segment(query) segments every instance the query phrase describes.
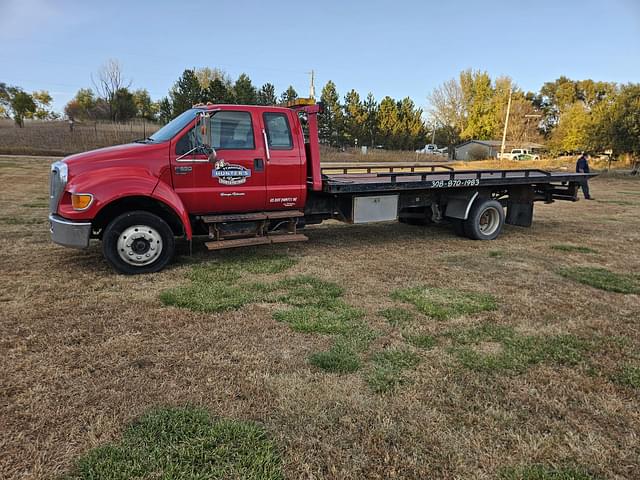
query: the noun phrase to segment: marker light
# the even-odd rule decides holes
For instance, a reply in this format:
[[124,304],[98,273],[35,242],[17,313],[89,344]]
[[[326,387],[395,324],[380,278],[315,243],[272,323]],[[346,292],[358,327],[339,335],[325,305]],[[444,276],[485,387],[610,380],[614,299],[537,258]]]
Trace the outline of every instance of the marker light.
[[91,204],[93,200],[93,195],[84,193],[78,194],[71,194],[71,200],[72,206],[74,210],[86,210]]

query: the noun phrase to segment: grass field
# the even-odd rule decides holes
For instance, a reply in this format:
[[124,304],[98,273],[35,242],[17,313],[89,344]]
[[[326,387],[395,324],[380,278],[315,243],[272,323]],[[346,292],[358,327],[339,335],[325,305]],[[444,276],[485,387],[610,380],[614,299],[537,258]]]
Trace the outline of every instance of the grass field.
[[127,143],[137,139],[146,138],[161,127],[157,124],[137,120],[127,123],[103,122],[76,122],[72,132],[67,121],[26,121],[24,128],[18,128],[12,120],[6,119],[0,119],[0,154],[27,155],[66,155],[117,144]]
[[310,242],[229,253],[207,253],[199,243],[190,257],[184,244],[174,265],[159,274],[131,277],[115,275],[102,259],[98,243],[81,252],[51,244],[46,220],[48,159],[0,157],[0,276],[0,358],[0,479],[79,478],[496,479],[635,479],[640,469],[640,180],[618,175],[602,176],[592,181],[593,202],[538,204],[531,229],[508,226],[496,242],[462,240],[444,226],[429,228],[395,224],[356,226],[329,223],[305,230]]

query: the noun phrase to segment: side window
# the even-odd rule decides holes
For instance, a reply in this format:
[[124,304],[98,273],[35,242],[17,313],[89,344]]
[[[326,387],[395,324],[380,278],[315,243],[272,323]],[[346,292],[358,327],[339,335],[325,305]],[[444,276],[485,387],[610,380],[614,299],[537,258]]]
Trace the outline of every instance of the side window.
[[211,125],[212,145],[216,150],[221,149],[244,149],[251,150],[255,149],[254,133],[252,126],[251,116],[249,112],[225,111],[219,111],[213,115]]
[[176,154],[181,155],[185,154],[194,148],[195,144],[195,127],[192,127],[189,131],[180,138],[176,143]]
[[282,113],[264,113],[263,116],[268,140],[269,148],[274,149],[280,149],[287,150],[293,148],[292,136],[288,120],[286,115]]

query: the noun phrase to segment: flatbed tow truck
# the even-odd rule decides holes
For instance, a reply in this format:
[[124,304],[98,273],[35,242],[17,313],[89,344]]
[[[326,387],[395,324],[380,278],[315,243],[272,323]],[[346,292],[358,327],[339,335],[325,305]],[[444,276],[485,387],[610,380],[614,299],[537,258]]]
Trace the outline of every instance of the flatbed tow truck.
[[198,105],[180,115],[149,138],[129,144],[76,154],[52,164],[50,180],[50,222],[53,242],[69,247],[86,248],[92,238],[101,240],[104,257],[119,272],[127,274],[157,272],[166,266],[174,255],[176,236],[191,241],[197,235],[208,235],[207,248],[214,250],[243,246],[308,240],[301,230],[304,226],[332,219],[355,224],[398,220],[409,224],[451,223],[457,234],[476,240],[496,239],[505,223],[526,227],[532,224],[534,202],[576,201],[578,187],[594,174],[553,173],[537,169],[503,170],[455,170],[447,165],[389,164],[353,165],[321,165],[317,121],[323,105],[303,100],[288,107],[228,105]]

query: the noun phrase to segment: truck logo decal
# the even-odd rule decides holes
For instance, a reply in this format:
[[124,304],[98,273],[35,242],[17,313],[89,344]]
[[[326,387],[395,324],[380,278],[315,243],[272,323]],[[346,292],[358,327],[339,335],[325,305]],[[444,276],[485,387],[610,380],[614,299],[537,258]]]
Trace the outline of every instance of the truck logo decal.
[[244,184],[251,175],[251,170],[240,165],[228,164],[223,160],[220,160],[216,162],[212,171],[212,177],[217,178],[220,184],[225,185],[237,185]]

